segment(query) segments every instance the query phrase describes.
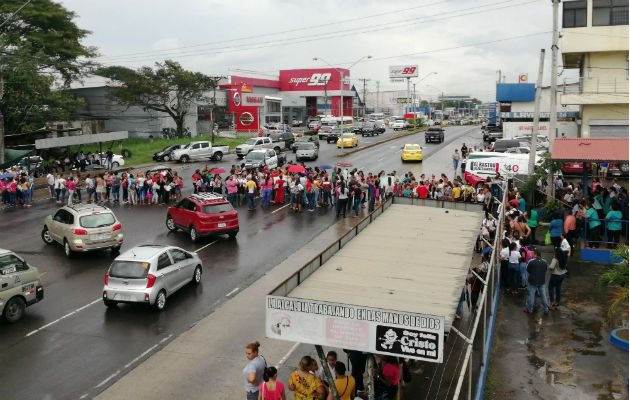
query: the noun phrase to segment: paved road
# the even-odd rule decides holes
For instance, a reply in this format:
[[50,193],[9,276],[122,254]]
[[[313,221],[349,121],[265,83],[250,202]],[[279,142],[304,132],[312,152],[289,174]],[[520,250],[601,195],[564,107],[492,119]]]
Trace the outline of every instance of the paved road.
[[[44,301],[28,309],[25,319],[14,325],[0,323],[0,336],[3,340],[3,351],[0,357],[0,398],[78,398],[86,393],[91,396],[106,388],[149,355],[154,346],[167,342],[210,313],[238,288],[242,290],[331,225],[335,218],[324,210],[296,215],[286,208],[240,212],[241,231],[235,241],[223,237],[192,244],[183,233],[169,233],[164,226],[165,208],[156,206],[118,207],[113,208],[125,228],[125,248],[146,243],[164,243],[199,252],[205,267],[202,286],[186,287],[169,299],[167,309],[159,314],[140,306],[124,305],[115,310],[106,309],[100,300],[104,273],[112,260],[109,252],[90,253],[67,261],[60,246],[46,246],[39,236],[45,216],[54,212],[57,205],[43,201],[30,210],[12,209],[1,212],[0,225],[0,240],[2,247],[14,250],[41,270],[46,292]],[[448,127],[445,143],[424,145],[424,164],[410,165],[401,163],[399,153],[402,143],[423,143],[421,134],[395,140],[348,156],[343,159],[366,171],[422,169],[435,168],[436,175],[450,166],[450,154],[460,138],[471,140],[480,135],[479,127]],[[334,164],[338,159],[336,146],[322,141],[319,160],[306,165]],[[227,156],[222,162],[212,164],[228,169],[236,160],[236,156]],[[182,167],[182,175],[187,179],[200,164],[192,164]],[[360,143],[368,143],[376,138],[360,138]]]

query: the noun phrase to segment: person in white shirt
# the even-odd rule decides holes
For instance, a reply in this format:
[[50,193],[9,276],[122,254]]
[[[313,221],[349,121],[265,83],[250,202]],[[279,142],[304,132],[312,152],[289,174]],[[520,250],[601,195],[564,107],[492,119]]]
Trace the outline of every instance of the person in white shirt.
[[326,364],[322,368],[318,368],[315,372],[315,375],[321,380],[326,383],[327,383],[325,372],[324,368],[328,367],[334,382],[335,378],[335,371],[334,367],[337,360],[337,353],[334,351],[328,351],[326,358]]
[[567,264],[568,258],[571,254],[571,246],[566,238],[566,234],[563,232],[561,235],[560,252],[558,253],[559,257],[558,261],[561,269],[568,271]]
[[50,197],[51,199],[55,197],[55,178],[53,174],[49,173],[48,173],[46,177],[48,186],[49,188]]

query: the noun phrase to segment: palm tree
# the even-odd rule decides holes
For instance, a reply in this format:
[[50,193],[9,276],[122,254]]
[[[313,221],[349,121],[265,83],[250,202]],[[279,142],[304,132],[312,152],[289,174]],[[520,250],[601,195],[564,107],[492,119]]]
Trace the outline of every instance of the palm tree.
[[629,264],[629,251],[627,246],[619,246],[613,253],[614,258],[622,260],[613,267],[613,268],[607,271],[600,276],[599,281],[600,285],[608,287],[615,285],[611,298],[608,310],[608,321],[610,325],[614,324],[615,316],[620,305],[624,304],[629,298],[628,282]]

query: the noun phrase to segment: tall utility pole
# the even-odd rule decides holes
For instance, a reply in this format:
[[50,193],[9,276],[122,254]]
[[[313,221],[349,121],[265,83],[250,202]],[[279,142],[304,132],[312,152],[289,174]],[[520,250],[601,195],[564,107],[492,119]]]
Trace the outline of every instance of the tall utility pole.
[[5,163],[5,159],[4,155],[5,151],[4,138],[5,134],[4,129],[4,117],[2,113],[2,109],[4,90],[3,67],[0,62],[0,165]]
[[[410,96],[411,98],[410,89],[410,79],[411,78],[407,77],[407,104],[409,107],[410,101]],[[404,117],[404,111],[403,113],[403,119]]]
[[380,107],[379,109],[380,103],[380,81],[376,81],[376,90],[377,94],[376,99],[376,105],[375,112],[380,112]]
[[[559,34],[558,31],[558,8],[561,0],[552,0],[553,18],[552,46],[551,65],[551,76],[550,89],[551,93],[550,106],[549,129],[548,133],[549,139],[549,152],[551,153],[553,147],[553,143],[556,137],[557,115],[557,58]],[[549,173],[547,189],[549,198],[554,196],[553,174]]]
[[544,66],[545,49],[541,49],[540,55],[539,68],[536,87],[534,109],[533,124],[529,157],[529,167],[528,174],[531,175],[534,173],[537,142],[537,137],[539,125],[540,105],[540,100],[542,88],[542,82]]
[[412,108],[413,106],[412,110],[414,117],[413,116],[414,125],[414,129],[416,129],[416,85],[414,82],[413,87]]
[[366,99],[367,101],[366,95],[367,91],[366,90],[366,83],[371,80],[370,79],[362,78],[357,80],[362,81],[363,81],[363,114],[364,118],[366,114],[365,110],[366,108]]

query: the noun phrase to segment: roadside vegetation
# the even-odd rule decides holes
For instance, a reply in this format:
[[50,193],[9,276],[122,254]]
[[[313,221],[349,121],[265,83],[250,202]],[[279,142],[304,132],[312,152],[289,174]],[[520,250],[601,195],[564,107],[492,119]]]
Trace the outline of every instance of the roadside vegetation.
[[[612,268],[602,274],[599,279],[599,283],[601,287],[607,287],[612,289],[612,293],[608,309],[608,322],[610,327],[614,327],[623,326],[617,321],[621,318],[619,311],[628,309],[627,303],[629,296],[629,290],[628,286],[629,280],[629,251],[627,246],[619,246],[613,253],[613,257],[619,260]],[[621,305],[626,305],[620,310]]]

